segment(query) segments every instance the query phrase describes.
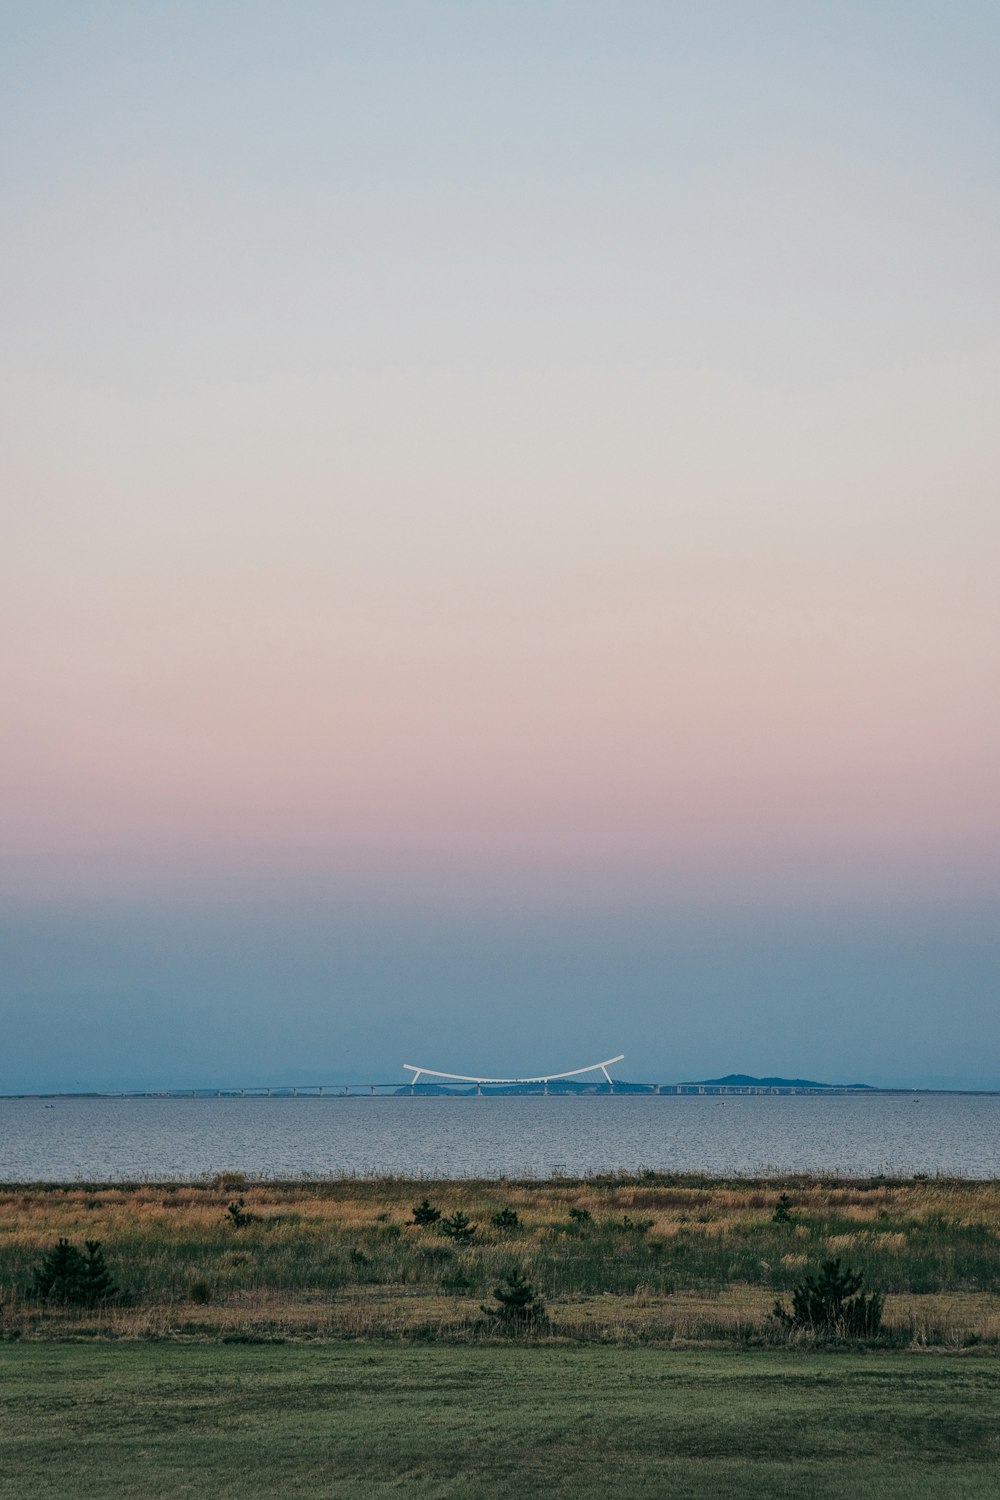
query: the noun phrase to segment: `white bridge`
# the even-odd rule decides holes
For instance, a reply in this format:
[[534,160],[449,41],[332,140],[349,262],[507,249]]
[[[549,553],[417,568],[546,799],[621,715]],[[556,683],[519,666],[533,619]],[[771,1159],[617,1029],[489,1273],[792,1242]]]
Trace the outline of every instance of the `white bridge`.
[[615,1083],[608,1070],[610,1066],[623,1060],[625,1055],[621,1054],[592,1065],[549,1075],[520,1078],[490,1078],[467,1075],[459,1075],[404,1063],[403,1068],[413,1075],[410,1081],[412,1089],[422,1076],[453,1082],[470,1083],[476,1085],[478,1092],[484,1086],[514,1086],[530,1084],[542,1084],[546,1092],[551,1082],[600,1071],[613,1092]]

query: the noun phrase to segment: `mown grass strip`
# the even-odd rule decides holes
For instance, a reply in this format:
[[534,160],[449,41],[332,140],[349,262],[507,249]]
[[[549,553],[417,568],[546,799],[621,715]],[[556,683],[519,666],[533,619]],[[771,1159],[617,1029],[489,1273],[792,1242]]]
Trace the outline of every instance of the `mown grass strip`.
[[1000,1406],[1000,1362],[988,1356],[686,1352],[532,1346],[485,1349],[357,1345],[314,1348],[187,1347],[148,1345],[21,1345],[0,1350],[0,1498],[184,1496],[253,1497],[295,1492],[376,1497],[400,1492],[441,1499],[483,1491],[498,1496],[699,1497],[730,1491],[796,1497],[878,1497],[882,1500],[994,1496],[1000,1476],[996,1413]]

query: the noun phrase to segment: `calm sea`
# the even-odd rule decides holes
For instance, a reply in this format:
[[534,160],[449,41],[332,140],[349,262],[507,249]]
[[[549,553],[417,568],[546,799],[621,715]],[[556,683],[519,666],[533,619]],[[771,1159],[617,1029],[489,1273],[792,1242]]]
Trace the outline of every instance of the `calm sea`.
[[648,1169],[746,1175],[797,1172],[849,1175],[928,1173],[981,1177],[1000,1176],[1000,1096],[874,1096],[711,1098],[666,1096],[463,1098],[376,1098],[164,1100],[0,1100],[0,1181],[186,1179],[237,1169],[256,1176],[399,1174],[413,1176],[540,1176]]

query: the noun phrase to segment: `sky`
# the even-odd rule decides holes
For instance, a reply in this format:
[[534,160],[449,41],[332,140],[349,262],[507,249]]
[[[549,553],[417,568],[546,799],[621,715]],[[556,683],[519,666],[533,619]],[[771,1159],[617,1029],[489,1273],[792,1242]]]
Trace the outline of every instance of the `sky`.
[[762,1],[321,0],[122,3],[0,0],[0,294],[5,312],[0,358],[0,1091],[396,1079],[404,1062],[496,1076],[566,1070],[623,1051],[622,1077],[663,1082],[743,1071],[895,1085],[1000,1088],[1000,453],[995,439],[1000,345],[1000,13],[992,0]]

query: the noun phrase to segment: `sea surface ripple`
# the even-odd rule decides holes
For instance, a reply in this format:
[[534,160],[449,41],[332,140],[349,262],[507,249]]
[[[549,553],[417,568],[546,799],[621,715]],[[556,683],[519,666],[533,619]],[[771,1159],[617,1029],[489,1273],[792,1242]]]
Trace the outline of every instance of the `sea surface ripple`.
[[74,1100],[0,1099],[0,1182],[185,1180],[237,1169],[256,1177],[405,1175],[411,1177],[539,1177],[651,1170],[747,1176],[793,1173],[846,1176],[937,1174],[981,1178],[1000,1175],[1000,1097],[938,1094],[854,1096],[729,1097],[623,1096],[466,1098],[320,1098],[153,1100],[85,1099]]

